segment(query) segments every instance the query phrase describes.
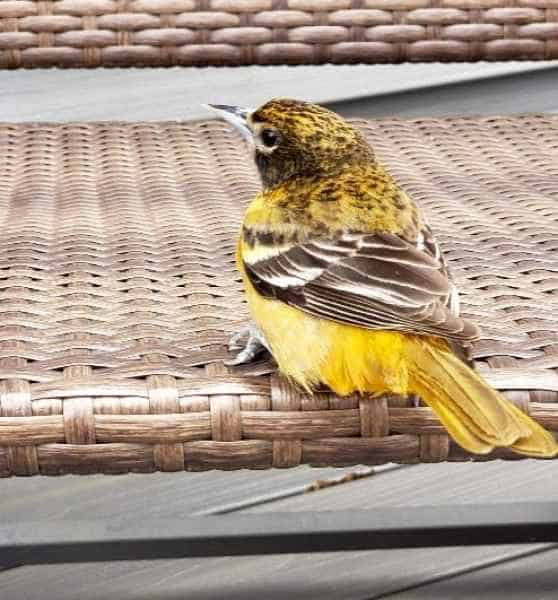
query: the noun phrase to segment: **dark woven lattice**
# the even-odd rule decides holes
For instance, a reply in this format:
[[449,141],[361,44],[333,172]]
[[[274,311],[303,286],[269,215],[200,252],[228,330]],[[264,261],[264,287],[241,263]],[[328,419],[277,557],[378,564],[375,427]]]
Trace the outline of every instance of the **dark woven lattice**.
[[[325,392],[306,397],[283,383],[267,362],[227,372],[223,364],[226,339],[247,316],[232,251],[243,208],[260,186],[246,147],[224,122],[214,121],[196,124],[143,124],[0,125],[0,474],[221,469],[364,463],[467,460],[471,457],[449,441],[430,409],[401,398],[377,399],[339,398]],[[474,349],[477,365],[490,381],[546,427],[558,432],[558,118],[536,116],[517,118],[357,122],[404,188],[423,206],[445,250],[463,294],[465,313],[483,327],[483,338]],[[511,457],[506,451],[491,456]]]
[[188,0],[91,0],[21,1],[0,1],[0,68],[60,66],[67,67],[277,64],[365,63],[534,59],[558,58],[558,5],[555,0]]

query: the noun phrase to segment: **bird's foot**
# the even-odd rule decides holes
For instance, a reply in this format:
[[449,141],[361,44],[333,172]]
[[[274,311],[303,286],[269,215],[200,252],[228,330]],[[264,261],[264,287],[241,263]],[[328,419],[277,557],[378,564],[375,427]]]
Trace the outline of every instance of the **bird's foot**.
[[[224,361],[225,366],[235,366],[251,362],[255,357],[265,349],[269,350],[268,346],[263,336],[259,330],[253,323],[244,327],[233,335],[230,339],[228,345],[229,351],[240,350],[234,359]],[[247,338],[243,344],[243,338]]]

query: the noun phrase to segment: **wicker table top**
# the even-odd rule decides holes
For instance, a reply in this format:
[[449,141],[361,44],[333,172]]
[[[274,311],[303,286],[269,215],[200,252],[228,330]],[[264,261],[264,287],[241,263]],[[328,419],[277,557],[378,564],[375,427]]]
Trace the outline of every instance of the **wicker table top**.
[[524,0],[520,2],[453,0],[251,0],[168,0],[164,1],[70,0],[55,1],[5,0],[0,3],[0,68],[37,67],[191,66],[261,64],[388,63],[406,62],[553,59],[558,57],[558,17],[555,0]]
[[[379,399],[339,398],[324,392],[309,398],[284,384],[268,361],[230,371],[222,365],[227,337],[247,316],[234,263],[234,241],[244,206],[260,186],[246,147],[224,122],[214,121],[193,124],[171,123],[34,125],[0,125],[0,210],[2,225],[0,264],[0,475],[141,471],[287,467],[302,463],[335,465],[365,463],[465,460],[472,458],[450,442],[430,410],[401,398]],[[357,121],[400,183],[423,205],[446,252],[463,294],[464,312],[482,326],[483,338],[474,348],[477,366],[495,385],[547,427],[558,432],[558,117],[527,116],[504,118]],[[490,458],[512,456],[501,451]]]

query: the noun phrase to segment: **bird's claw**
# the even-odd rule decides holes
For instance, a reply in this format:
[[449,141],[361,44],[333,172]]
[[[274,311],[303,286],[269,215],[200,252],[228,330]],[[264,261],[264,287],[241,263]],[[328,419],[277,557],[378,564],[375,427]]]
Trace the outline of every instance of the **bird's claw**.
[[227,347],[229,351],[240,350],[246,346],[240,341],[245,337],[250,336],[250,326],[246,326],[234,333],[229,340]]
[[[254,324],[243,328],[234,334],[230,339],[228,345],[228,351],[241,350],[233,359],[225,360],[224,363],[227,366],[235,366],[251,362],[259,353],[268,348],[263,336]],[[247,336],[246,342],[242,345],[241,340]]]

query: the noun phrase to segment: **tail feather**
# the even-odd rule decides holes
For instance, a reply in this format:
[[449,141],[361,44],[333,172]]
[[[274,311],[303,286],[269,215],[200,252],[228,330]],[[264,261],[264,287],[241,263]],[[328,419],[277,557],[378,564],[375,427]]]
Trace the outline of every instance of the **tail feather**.
[[434,411],[448,432],[457,443],[470,452],[478,454],[487,454],[496,447],[509,447],[521,454],[538,457],[555,457],[558,453],[558,446],[552,434],[547,431],[486,383],[479,375],[460,360],[446,347],[429,343],[422,343],[412,360],[416,366],[411,375],[410,387],[412,392],[418,394]]
[[553,435],[533,420],[509,401],[508,410],[516,414],[517,419],[522,421],[523,423],[531,428],[531,435],[519,439],[510,447],[515,451],[521,454],[534,457],[553,457],[558,455],[558,451],[556,441]]

